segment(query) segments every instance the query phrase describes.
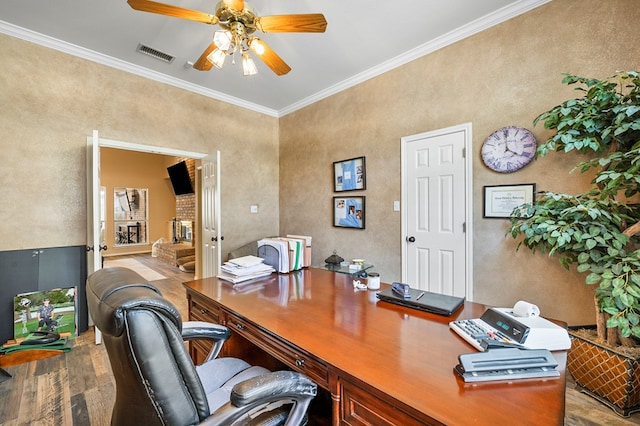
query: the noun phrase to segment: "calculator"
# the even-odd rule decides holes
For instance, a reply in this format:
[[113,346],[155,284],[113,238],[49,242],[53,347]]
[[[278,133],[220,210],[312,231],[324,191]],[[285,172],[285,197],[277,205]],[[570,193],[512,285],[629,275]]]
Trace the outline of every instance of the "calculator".
[[523,347],[520,343],[512,339],[480,318],[473,319],[457,320],[449,323],[450,328],[458,334],[475,348],[480,351],[484,351],[492,347],[502,347],[506,346]]

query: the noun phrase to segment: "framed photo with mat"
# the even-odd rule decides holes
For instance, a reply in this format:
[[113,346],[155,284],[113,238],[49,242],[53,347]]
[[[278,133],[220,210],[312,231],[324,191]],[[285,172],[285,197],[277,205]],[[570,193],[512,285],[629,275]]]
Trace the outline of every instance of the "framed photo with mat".
[[37,331],[53,332],[70,337],[77,336],[77,315],[76,296],[77,292],[75,287],[69,287],[43,291],[18,294],[14,298],[14,339],[26,338],[31,334]]
[[353,196],[351,197],[333,197],[333,226],[360,229],[365,229],[365,196]]

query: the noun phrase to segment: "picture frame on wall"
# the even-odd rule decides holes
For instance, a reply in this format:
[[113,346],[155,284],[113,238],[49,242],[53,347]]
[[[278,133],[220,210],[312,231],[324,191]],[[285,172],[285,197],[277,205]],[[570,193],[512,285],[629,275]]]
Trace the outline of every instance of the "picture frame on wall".
[[365,196],[353,196],[351,197],[333,197],[333,226],[338,227],[361,229],[365,229],[365,214],[366,210],[365,205]]
[[355,190],[362,190],[366,189],[366,171],[365,156],[334,162],[333,165],[334,192],[350,191]]
[[535,183],[527,183],[529,184],[500,185],[484,186],[484,203],[483,218],[509,218],[516,207],[526,204],[530,204],[534,203],[535,187]]

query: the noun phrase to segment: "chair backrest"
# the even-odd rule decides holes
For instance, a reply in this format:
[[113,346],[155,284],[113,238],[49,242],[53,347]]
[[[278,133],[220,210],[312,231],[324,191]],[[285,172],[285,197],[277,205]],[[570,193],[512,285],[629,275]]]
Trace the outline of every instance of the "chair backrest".
[[173,425],[196,424],[210,415],[205,392],[181,336],[181,317],[176,308],[161,295],[160,291],[146,281],[135,272],[125,268],[115,267],[98,270],[87,278],[87,298],[89,311],[96,327],[101,331],[116,383],[116,400],[111,421],[113,425],[142,424],[169,424]]

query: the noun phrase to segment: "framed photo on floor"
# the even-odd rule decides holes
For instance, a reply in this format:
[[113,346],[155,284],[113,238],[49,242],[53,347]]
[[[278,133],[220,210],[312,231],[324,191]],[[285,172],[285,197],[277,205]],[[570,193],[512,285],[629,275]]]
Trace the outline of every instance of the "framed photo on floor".
[[365,229],[365,196],[356,196],[354,197],[333,197],[333,226],[338,227],[361,229]]
[[14,298],[14,339],[25,338],[36,331],[53,332],[71,337],[77,335],[76,287],[70,287],[34,292],[17,294]]

